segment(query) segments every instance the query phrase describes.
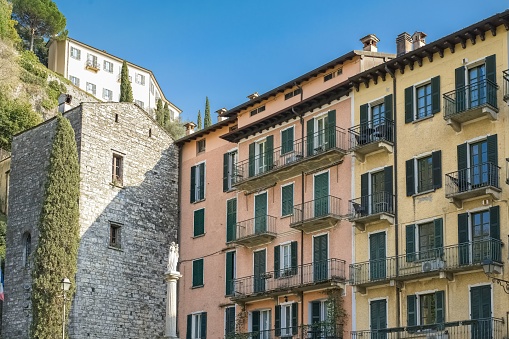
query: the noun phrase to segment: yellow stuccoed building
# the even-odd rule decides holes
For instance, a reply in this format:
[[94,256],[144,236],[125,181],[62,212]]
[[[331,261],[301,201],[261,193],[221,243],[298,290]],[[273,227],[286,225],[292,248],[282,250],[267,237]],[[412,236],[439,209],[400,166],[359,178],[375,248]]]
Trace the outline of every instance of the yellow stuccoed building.
[[508,119],[508,48],[509,10],[493,16],[429,44],[425,43],[425,33],[402,34],[397,37],[398,57],[350,78],[354,86],[353,125],[349,130],[351,152],[354,157],[352,176],[353,197],[350,203],[349,219],[354,225],[354,257],[350,266],[350,282],[354,287],[353,303],[355,311],[352,338],[503,338],[507,336],[507,315],[509,299],[503,288],[484,273],[484,263],[490,277],[509,280],[508,251],[505,245],[509,231],[509,216],[507,160],[509,156]]

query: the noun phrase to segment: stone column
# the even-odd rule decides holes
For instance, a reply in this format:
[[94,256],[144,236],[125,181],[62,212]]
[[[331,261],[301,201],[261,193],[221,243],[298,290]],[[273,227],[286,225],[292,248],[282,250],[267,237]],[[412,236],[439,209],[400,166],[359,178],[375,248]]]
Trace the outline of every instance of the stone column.
[[176,332],[177,332],[176,319],[177,321],[177,282],[182,275],[177,271],[170,271],[165,274],[165,279],[167,283],[167,296],[166,315],[165,334],[165,338],[170,339],[178,339]]

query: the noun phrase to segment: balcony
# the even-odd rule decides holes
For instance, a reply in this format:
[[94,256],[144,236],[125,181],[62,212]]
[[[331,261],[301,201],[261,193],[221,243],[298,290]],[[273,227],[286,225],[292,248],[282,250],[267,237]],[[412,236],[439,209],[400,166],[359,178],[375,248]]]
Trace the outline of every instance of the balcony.
[[293,213],[290,220],[290,227],[295,229],[302,230],[307,233],[326,229],[335,226],[341,218],[340,213],[340,205],[341,199],[331,196],[328,196],[316,199],[294,206]]
[[95,72],[97,72],[99,71],[101,67],[99,63],[95,60],[87,60],[85,66],[85,68],[91,70]]
[[509,104],[509,70],[505,70],[504,72],[503,70],[503,100],[507,103]]
[[444,94],[444,118],[451,127],[457,132],[461,131],[462,124],[469,121],[486,116],[492,120],[496,120],[498,115],[497,96],[498,85],[486,79],[473,84],[460,87],[453,91]]
[[286,294],[290,291],[298,291],[315,290],[335,286],[339,286],[343,288],[346,281],[346,264],[344,260],[332,258],[322,262],[314,263],[310,263],[282,270],[272,271],[259,275],[255,275],[234,279],[234,295],[230,298],[235,301],[240,301],[244,302],[257,299]]
[[366,287],[387,283],[391,280],[399,281],[403,281],[433,276],[444,278],[451,280],[454,273],[482,268],[482,263],[486,258],[490,258],[496,263],[502,265],[502,243],[499,239],[488,238],[480,240],[412,253],[359,263],[350,264],[350,283],[355,286],[357,291],[364,293]]
[[346,155],[347,151],[345,130],[336,126],[333,130],[323,130],[301,139],[295,141],[291,150],[285,150],[281,147],[275,148],[272,152],[261,154],[238,163],[236,169],[236,174],[234,177],[234,186],[240,190],[252,191],[273,185],[276,181],[282,181],[288,179],[301,173],[319,169],[323,167],[329,167],[338,162]]
[[500,199],[500,194],[501,190],[499,176],[500,168],[492,163],[483,163],[483,164],[464,169],[454,172],[446,174],[445,189],[445,197],[450,199],[458,208],[461,208],[464,200],[491,195],[493,199]]
[[276,224],[277,218],[269,215],[265,215],[257,217],[251,219],[238,222],[236,226],[236,232],[235,239],[231,241],[239,245],[250,247],[256,246],[270,242],[276,237]]
[[355,331],[351,331],[351,339],[451,339],[455,338],[468,339],[501,339],[506,338],[507,333],[505,328],[504,319],[498,318],[484,318],[486,319],[467,320],[448,322],[438,324],[404,327],[381,329],[377,330]]
[[359,230],[364,231],[367,224],[377,222],[384,221],[390,224],[394,223],[394,195],[392,195],[387,192],[379,192],[374,194],[368,195],[358,198],[349,201],[349,221],[353,222],[354,224]]
[[317,323],[277,329],[265,330],[241,333],[232,333],[225,335],[224,339],[273,339],[277,338],[292,339],[343,339],[343,329],[341,325],[324,322],[319,322]]
[[372,153],[382,150],[392,153],[393,151],[394,135],[394,121],[386,119],[380,119],[379,124],[373,124],[373,122],[368,122],[352,127],[348,130],[350,139],[350,151],[353,152],[355,157],[361,162],[365,162],[365,156]]

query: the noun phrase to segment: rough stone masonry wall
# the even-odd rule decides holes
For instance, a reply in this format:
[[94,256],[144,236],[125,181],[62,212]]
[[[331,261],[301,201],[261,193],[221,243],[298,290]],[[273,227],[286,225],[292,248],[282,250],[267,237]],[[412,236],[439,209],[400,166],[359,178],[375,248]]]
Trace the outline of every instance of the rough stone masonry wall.
[[[121,103],[83,103],[80,169],[81,183],[80,210],[81,237],[78,260],[77,293],[72,310],[70,330],[71,338],[117,338],[127,339],[158,338],[163,336],[165,311],[166,286],[163,277],[166,270],[169,243],[176,240],[177,224],[177,182],[178,152],[170,137],[163,131],[140,109],[133,104]],[[112,153],[123,155],[123,188],[112,185]],[[110,222],[121,223],[121,249],[109,247]]]

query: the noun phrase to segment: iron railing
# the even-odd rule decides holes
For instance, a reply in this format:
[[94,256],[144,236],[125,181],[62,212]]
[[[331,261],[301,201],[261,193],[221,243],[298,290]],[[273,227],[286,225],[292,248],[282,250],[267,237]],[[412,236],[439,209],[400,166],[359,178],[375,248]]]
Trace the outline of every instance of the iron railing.
[[343,328],[341,325],[324,322],[319,322],[314,324],[304,325],[282,328],[249,332],[241,333],[230,333],[225,335],[225,339],[264,339],[283,338],[288,339],[292,338],[297,339],[343,339]]
[[503,73],[503,90],[504,100],[509,100],[509,70],[504,70]]
[[263,215],[254,218],[238,222],[236,226],[236,232],[234,241],[237,240],[248,237],[265,234],[271,234],[276,235],[276,226],[277,218],[273,216],[267,215]]
[[351,332],[351,339],[414,339],[412,338],[426,339],[501,339],[505,338],[504,333],[504,320],[500,318],[486,318],[482,319],[467,320],[448,322],[437,324],[418,326],[391,328]]
[[319,198],[303,203],[305,204],[294,205],[293,214],[290,219],[290,225],[312,220],[323,217],[332,215],[340,217],[340,205],[341,199],[333,196],[327,196]]
[[346,261],[339,259],[334,258],[314,263],[310,263],[273,271],[265,272],[261,274],[238,278],[233,280],[234,295],[236,298],[249,297],[255,295],[269,293],[290,288],[330,281],[341,282],[346,281]]
[[86,67],[95,69],[99,70],[101,68],[100,65],[97,61],[91,60],[87,60],[86,63]]
[[445,193],[447,197],[460,193],[471,191],[479,188],[490,187],[500,188],[499,184],[500,182],[499,175],[500,167],[492,163],[482,163],[484,164],[477,165],[451,173],[446,174],[446,188]]
[[369,121],[355,126],[348,129],[349,135],[350,141],[349,139],[350,150],[356,149],[373,142],[384,141],[391,143],[393,143],[394,139],[394,121],[388,119],[382,118],[375,122]]
[[497,107],[497,91],[499,86],[491,81],[486,79],[476,82],[475,83],[459,87],[454,90],[444,94],[443,96],[444,100],[444,119],[449,119],[468,110],[487,105],[491,106],[496,109]]
[[239,183],[245,180],[271,172],[275,170],[298,162],[304,159],[315,156],[330,150],[336,149],[346,153],[347,146],[346,143],[346,134],[343,128],[335,126],[332,128],[326,128],[318,132],[309,135],[301,139],[295,140],[290,146],[289,144],[278,147],[269,152],[263,153],[242,161],[237,164],[235,173],[234,182]]
[[500,240],[492,238],[486,238],[469,242],[411,253],[407,253],[402,255],[367,261],[350,265],[350,283],[353,285],[359,285],[392,279],[402,279],[413,276],[441,271],[457,271],[467,269],[473,266],[480,267],[485,259],[490,259],[497,263],[502,263],[502,256],[501,252],[502,244]]
[[366,195],[359,198],[353,199],[349,201],[349,214],[352,219],[355,219],[377,214],[383,213],[394,214],[394,195],[387,193],[389,192],[382,191],[370,195]]

